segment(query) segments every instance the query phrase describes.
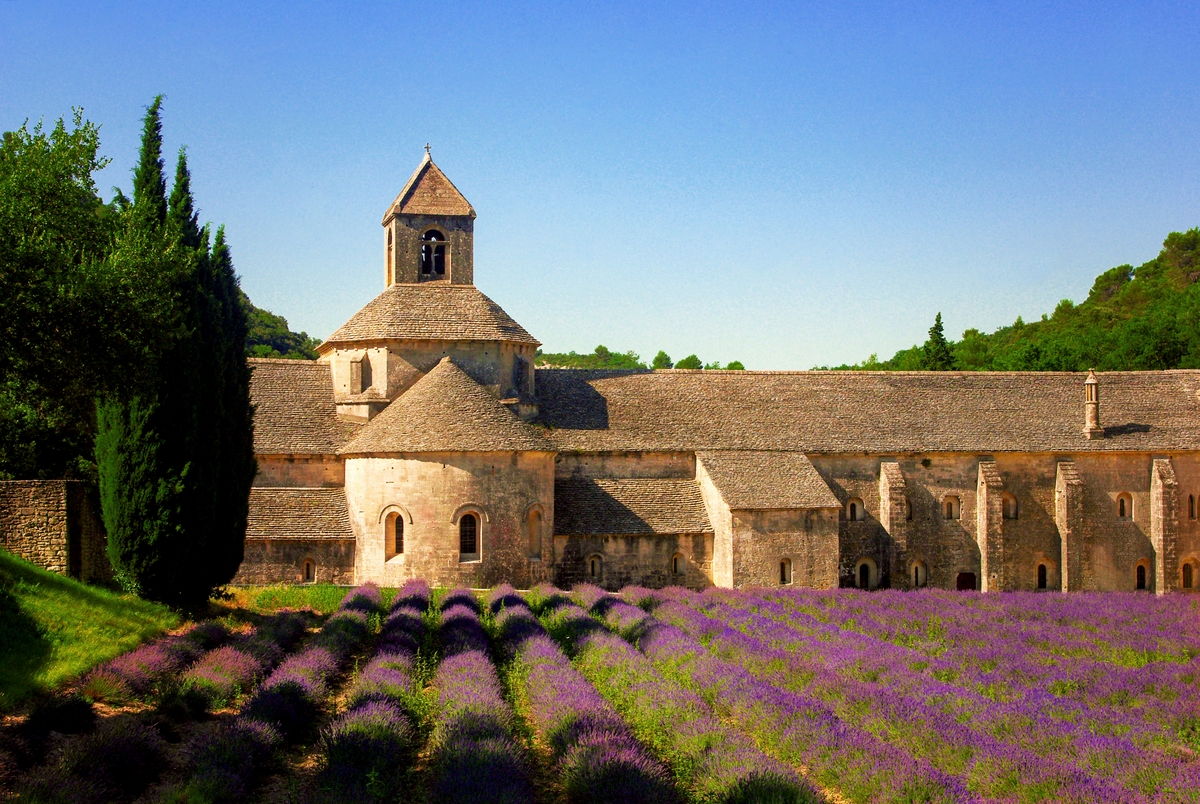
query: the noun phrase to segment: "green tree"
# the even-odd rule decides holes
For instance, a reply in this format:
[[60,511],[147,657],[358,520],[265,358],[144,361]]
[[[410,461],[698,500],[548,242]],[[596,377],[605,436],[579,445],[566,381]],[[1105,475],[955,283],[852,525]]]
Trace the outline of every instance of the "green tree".
[[703,364],[696,354],[692,354],[682,359],[676,363],[675,368],[682,369],[703,369]]
[[728,363],[725,370],[731,370],[744,371],[745,367],[741,361],[734,360]]
[[922,367],[926,370],[941,371],[952,370],[954,366],[954,357],[949,344],[945,337],[940,311],[936,316],[934,325],[929,329],[929,338],[923,346],[923,356]]
[[668,369],[673,367],[673,363],[666,351],[660,350],[653,359],[651,364],[651,368],[656,369]]

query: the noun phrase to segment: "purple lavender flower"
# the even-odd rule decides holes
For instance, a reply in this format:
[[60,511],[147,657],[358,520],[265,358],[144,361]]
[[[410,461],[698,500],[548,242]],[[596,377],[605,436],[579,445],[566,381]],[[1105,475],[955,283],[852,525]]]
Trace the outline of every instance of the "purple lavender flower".
[[412,762],[415,749],[415,734],[408,720],[396,705],[383,701],[374,701],[354,708],[331,723],[321,734],[320,745],[326,759],[325,782],[344,794],[353,791],[355,798],[370,796],[376,790],[381,793],[390,792],[402,782]]
[[339,610],[344,611],[357,611],[367,615],[378,613],[382,611],[382,597],[379,587],[371,581],[351,590],[340,603]]

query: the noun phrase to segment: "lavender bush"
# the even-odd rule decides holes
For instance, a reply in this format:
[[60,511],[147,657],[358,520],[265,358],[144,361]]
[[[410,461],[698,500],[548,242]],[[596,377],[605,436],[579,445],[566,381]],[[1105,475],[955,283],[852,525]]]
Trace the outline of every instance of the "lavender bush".
[[116,804],[133,800],[158,778],[165,759],[165,743],[153,729],[133,717],[121,717],[103,723],[94,733],[80,736],[62,744],[49,763],[28,776],[20,788],[21,800],[43,804]]
[[221,622],[209,621],[197,625],[183,633],[158,639],[119,656],[95,669],[85,677],[81,686],[82,693],[92,700],[115,702],[145,698],[164,692],[164,688],[173,682],[177,673],[194,662],[207,651],[217,647],[229,637],[229,630]]

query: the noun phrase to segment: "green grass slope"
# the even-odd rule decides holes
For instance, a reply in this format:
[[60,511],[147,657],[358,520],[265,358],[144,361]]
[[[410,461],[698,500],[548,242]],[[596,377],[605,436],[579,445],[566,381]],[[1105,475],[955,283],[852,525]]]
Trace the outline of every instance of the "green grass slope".
[[180,616],[161,605],[84,584],[37,568],[9,553],[0,550],[0,712],[6,711],[38,691],[53,687],[179,624]]
[[[959,341],[950,343],[955,370],[1049,370],[1149,370],[1179,368],[1200,368],[1200,228],[1168,235],[1158,256],[1135,269],[1128,264],[1112,268],[1098,276],[1084,302],[1061,301],[1052,313],[1042,315],[1040,320],[1026,322],[1020,319],[989,334],[968,328]],[[927,364],[927,349],[919,345],[897,352],[890,360],[878,361],[875,355],[862,363],[837,369],[908,370],[938,368]]]

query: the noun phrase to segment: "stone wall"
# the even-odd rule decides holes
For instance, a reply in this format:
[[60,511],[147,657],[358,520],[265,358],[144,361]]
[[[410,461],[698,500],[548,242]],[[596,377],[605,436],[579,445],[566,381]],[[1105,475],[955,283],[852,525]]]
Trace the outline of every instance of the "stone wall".
[[780,584],[780,562],[786,559],[791,562],[791,585],[809,588],[836,588],[838,584],[838,513],[832,509],[771,509],[751,511],[736,510],[732,512],[732,586],[739,587]]
[[105,534],[99,518],[95,491],[83,482],[58,480],[31,481],[0,481],[0,547],[42,568],[90,582],[111,580],[111,572],[105,552],[106,546]]
[[257,487],[336,487],[344,485],[344,462],[336,456],[297,456],[259,455],[257,459],[258,471],[253,484]]
[[[655,588],[682,586],[693,589],[702,589],[712,585],[713,534],[651,534],[634,535],[555,536],[555,553],[559,558],[555,568],[554,582],[565,589],[579,583],[591,583],[613,591],[627,585],[637,585]],[[672,558],[681,557],[682,572],[672,572]],[[597,572],[593,574],[591,564],[592,557],[599,557]]]
[[305,583],[304,562],[311,561],[315,569],[313,582],[354,585],[355,544],[354,540],[328,539],[295,539],[273,538],[269,539],[250,539],[246,541],[244,559],[232,583],[242,585],[262,585],[282,583]]

